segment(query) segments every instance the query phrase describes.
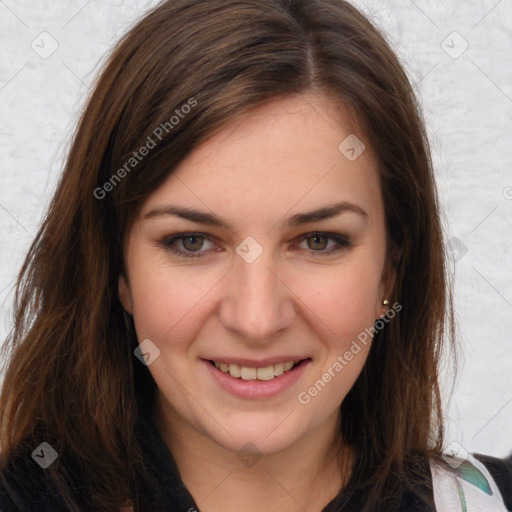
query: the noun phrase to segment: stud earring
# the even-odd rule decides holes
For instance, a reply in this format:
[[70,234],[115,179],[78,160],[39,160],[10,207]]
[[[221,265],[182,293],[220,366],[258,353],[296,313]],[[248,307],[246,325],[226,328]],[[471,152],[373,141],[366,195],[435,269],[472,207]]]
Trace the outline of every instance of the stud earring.
[[390,302],[386,299],[385,298],[382,302],[383,305],[388,305],[389,303]]

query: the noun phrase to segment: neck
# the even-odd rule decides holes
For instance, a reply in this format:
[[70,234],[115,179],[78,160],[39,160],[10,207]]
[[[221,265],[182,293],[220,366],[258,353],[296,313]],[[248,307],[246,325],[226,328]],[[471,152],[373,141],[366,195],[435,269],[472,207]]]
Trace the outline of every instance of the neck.
[[283,512],[296,512],[301,511],[320,512],[340,491],[347,484],[354,460],[354,450],[339,442],[339,411],[320,428],[303,437],[296,443],[279,452],[260,455],[241,461],[238,454],[224,448],[203,433],[193,428],[174,412],[169,412],[159,405],[158,400],[154,413],[154,421],[164,441],[169,448],[175,460],[182,480],[202,512],[239,512],[241,508],[248,512],[260,512],[264,510],[279,510]]

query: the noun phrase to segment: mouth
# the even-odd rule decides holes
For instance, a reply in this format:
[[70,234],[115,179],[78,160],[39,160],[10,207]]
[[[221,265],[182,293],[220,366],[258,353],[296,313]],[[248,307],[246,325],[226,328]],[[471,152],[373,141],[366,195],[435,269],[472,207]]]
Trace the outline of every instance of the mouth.
[[215,384],[219,388],[233,396],[246,400],[263,400],[278,396],[284,393],[291,393],[296,387],[304,374],[312,363],[312,358],[302,359],[296,356],[287,356],[271,360],[259,361],[234,359],[230,358],[223,361],[215,359],[203,359],[202,363]]
[[301,359],[275,363],[276,364],[269,364],[263,367],[259,366],[258,367],[235,363],[230,363],[222,361],[212,360],[208,360],[208,363],[224,374],[228,374],[232,377],[239,380],[248,381],[258,380],[259,381],[270,381],[295,370],[299,366],[311,360],[309,357],[305,359]]
[[313,358],[294,354],[270,357],[262,360],[257,360],[240,357],[212,356],[201,358],[202,365],[211,380],[208,384],[208,390],[210,383],[214,383],[214,387],[239,398],[255,400],[266,399],[286,393],[290,393],[299,383],[313,362]]

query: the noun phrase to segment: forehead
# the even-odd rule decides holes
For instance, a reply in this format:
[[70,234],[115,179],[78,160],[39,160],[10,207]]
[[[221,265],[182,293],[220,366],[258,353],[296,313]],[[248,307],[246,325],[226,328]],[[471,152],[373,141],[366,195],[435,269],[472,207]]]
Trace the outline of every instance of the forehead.
[[[142,213],[171,201],[175,204],[190,205],[215,212],[222,216],[241,221],[259,218],[272,223],[286,212],[309,210],[321,204],[338,202],[342,200],[358,203],[371,217],[380,215],[381,202],[379,182],[375,162],[370,153],[370,147],[349,109],[318,93],[307,93],[269,102],[246,113],[238,119],[232,121],[188,155],[170,175],[166,182],[149,197],[143,208]],[[354,151],[346,153],[358,138],[366,147],[357,158],[353,159]],[[364,146],[355,146],[356,155]]]

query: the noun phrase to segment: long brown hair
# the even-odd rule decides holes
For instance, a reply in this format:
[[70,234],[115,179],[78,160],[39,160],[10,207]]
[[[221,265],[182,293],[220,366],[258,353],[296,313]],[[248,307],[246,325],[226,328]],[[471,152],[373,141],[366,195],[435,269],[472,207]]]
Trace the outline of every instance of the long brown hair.
[[[143,202],[187,155],[231,119],[267,101],[315,89],[349,106],[361,124],[365,141],[377,158],[388,233],[388,267],[398,270],[392,301],[402,305],[402,311],[376,336],[363,371],[341,406],[341,437],[356,447],[359,455],[352,479],[354,486],[365,489],[364,510],[393,510],[392,499],[406,488],[417,488],[421,474],[415,475],[415,462],[426,456],[438,456],[444,441],[438,374],[441,352],[445,344],[454,350],[452,312],[437,196],[427,138],[414,91],[397,58],[380,32],[356,9],[344,0],[169,0],[148,13],[115,47],[80,118],[61,181],[20,273],[16,290],[14,329],[3,349],[9,360],[0,400],[2,468],[21,450],[31,450],[45,440],[80,467],[80,475],[67,475],[63,464],[47,468],[75,511],[68,481],[74,477],[85,483],[94,511],[113,510],[131,502],[140,511],[139,489],[146,476],[141,448],[132,436],[138,412],[136,394],[152,396],[155,384],[148,371],[132,354],[137,342],[132,322],[127,321],[117,295],[117,281],[123,267],[123,240]],[[133,156],[142,147],[150,148],[143,157]]]

